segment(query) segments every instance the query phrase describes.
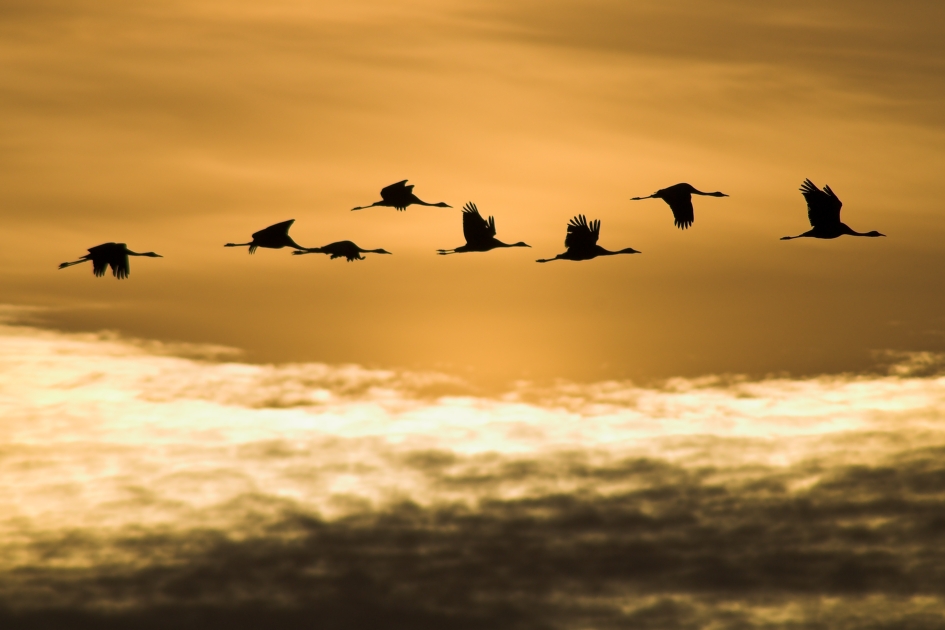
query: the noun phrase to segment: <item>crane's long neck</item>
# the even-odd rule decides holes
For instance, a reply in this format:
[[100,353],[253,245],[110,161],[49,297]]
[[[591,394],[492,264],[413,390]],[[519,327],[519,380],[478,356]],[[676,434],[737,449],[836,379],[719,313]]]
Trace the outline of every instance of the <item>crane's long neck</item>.
[[444,202],[430,203],[424,201],[414,196],[410,203],[413,204],[431,207],[443,207],[448,208],[452,206],[450,206]]
[[360,253],[367,253],[386,254],[390,254],[392,253],[382,249],[364,250],[359,248]]
[[627,254],[640,253],[632,248],[627,248],[617,251],[610,251],[598,246],[596,254],[599,256],[606,256],[623,254]]
[[703,192],[696,189],[692,187],[691,193],[706,196],[723,197],[727,197],[728,195],[724,193],[718,191],[712,192]]
[[854,230],[845,224],[841,222],[841,227],[843,234],[854,236],[870,237],[874,237],[885,236],[877,231],[872,231],[865,233],[861,233]]

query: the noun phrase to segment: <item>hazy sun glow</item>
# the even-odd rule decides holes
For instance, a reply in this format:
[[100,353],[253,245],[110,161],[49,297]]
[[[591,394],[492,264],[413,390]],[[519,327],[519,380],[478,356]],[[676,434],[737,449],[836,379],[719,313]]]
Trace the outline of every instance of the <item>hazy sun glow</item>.
[[[83,567],[92,571],[158,567],[171,560],[120,542],[134,536],[191,536],[196,527],[236,541],[251,538],[286,513],[303,513],[330,523],[410,505],[422,510],[486,510],[497,502],[540,502],[564,494],[604,503],[635,495],[634,508],[655,516],[669,507],[645,496],[669,476],[674,484],[691,477],[695,486],[754,494],[753,485],[783,494],[782,501],[801,501],[827,489],[846,473],[899,462],[925,462],[928,453],[945,451],[945,377],[912,375],[921,358],[903,362],[887,375],[755,380],[723,378],[677,379],[649,389],[615,381],[585,385],[562,383],[548,389],[524,383],[498,397],[479,397],[454,377],[320,364],[256,365],[197,358],[202,353],[219,356],[221,349],[188,347],[189,359],[171,355],[183,349],[98,335],[62,334],[8,324],[0,329],[1,473],[7,489],[0,502],[4,589],[35,602],[21,573]],[[138,604],[142,595],[99,594],[86,605]],[[887,528],[890,515],[849,515],[860,527]],[[631,608],[645,607],[647,599],[634,598]]]

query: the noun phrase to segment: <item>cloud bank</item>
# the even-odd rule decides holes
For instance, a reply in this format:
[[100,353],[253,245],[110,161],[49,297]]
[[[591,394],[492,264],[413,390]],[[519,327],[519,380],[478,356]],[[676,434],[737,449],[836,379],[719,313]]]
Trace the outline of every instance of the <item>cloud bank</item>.
[[7,490],[0,498],[0,617],[4,627],[70,626],[123,627],[281,627],[704,628],[934,628],[945,622],[945,510],[945,378],[935,370],[936,356],[912,356],[885,375],[838,375],[802,380],[678,379],[650,389],[618,382],[538,388],[524,383],[501,397],[481,398],[453,377],[319,364],[257,365],[202,359],[194,346],[183,359],[167,348],[101,335],[71,335],[18,326],[0,328],[0,471]]

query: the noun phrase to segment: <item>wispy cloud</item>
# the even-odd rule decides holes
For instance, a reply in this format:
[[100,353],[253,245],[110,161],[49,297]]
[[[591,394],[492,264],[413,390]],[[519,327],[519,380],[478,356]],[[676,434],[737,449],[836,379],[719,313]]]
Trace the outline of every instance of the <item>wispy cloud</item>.
[[399,625],[406,627],[705,627],[862,626],[868,620],[877,627],[935,627],[945,610],[941,507],[945,498],[945,378],[940,374],[838,375],[800,380],[678,379],[650,389],[619,382],[539,388],[523,384],[501,397],[481,397],[452,377],[319,364],[257,365],[177,357],[117,338],[65,334],[18,326],[1,328],[0,471],[7,490],[0,499],[0,593],[9,623],[35,623],[54,615],[89,624],[106,612],[121,624],[172,623],[202,615],[211,624],[243,626],[264,618],[291,625],[312,616],[333,619],[327,627]]
[[[892,10],[885,2],[769,2],[762,5],[748,0],[726,0],[709,4],[687,0],[664,2],[641,2],[553,0],[549,2],[477,3],[471,13],[480,17],[483,28],[503,37],[560,47],[629,56],[650,60],[661,59],[701,64],[703,75],[723,68],[742,69],[741,86],[731,88],[749,95],[753,106],[787,100],[797,102],[806,100],[798,94],[791,95],[788,88],[807,93],[809,98],[826,98],[852,92],[864,97],[861,103],[917,122],[943,124],[936,104],[945,92],[943,77],[943,45],[937,28],[945,16],[941,4],[931,0],[915,1]],[[674,73],[679,80],[695,78]],[[654,86],[640,84],[641,92]]]

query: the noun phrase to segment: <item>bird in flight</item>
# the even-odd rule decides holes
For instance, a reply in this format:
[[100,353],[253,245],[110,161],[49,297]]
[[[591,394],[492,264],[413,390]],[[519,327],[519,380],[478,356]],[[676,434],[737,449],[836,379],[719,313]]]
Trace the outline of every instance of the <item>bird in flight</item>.
[[294,218],[286,221],[275,224],[252,234],[252,241],[247,243],[227,243],[223,247],[232,247],[249,246],[249,254],[254,254],[258,247],[277,249],[287,247],[291,247],[300,250],[306,249],[298,244],[288,235],[288,230],[294,222]]
[[366,206],[352,208],[352,211],[364,209],[376,206],[382,206],[393,207],[400,211],[404,211],[408,205],[419,205],[450,208],[450,206],[444,202],[434,203],[428,203],[421,200],[413,194],[414,185],[405,185],[408,180],[404,180],[390,185],[381,190],[381,194],[382,200]]
[[535,262],[542,263],[560,259],[578,261],[591,259],[600,256],[641,253],[631,248],[615,251],[606,250],[597,244],[600,231],[600,220],[595,220],[588,223],[584,215],[580,215],[571,219],[567,227],[567,233],[565,241],[566,252],[549,259],[539,259]]
[[825,186],[823,190],[819,190],[810,179],[805,179],[800,189],[806,201],[808,208],[808,216],[812,229],[799,235],[782,237],[781,240],[788,240],[805,237],[825,239],[833,239],[843,235],[878,237],[885,235],[877,231],[872,231],[865,233],[856,232],[840,220],[840,214],[842,203],[829,186]]
[[495,238],[496,232],[494,217],[489,216],[488,221],[481,216],[476,205],[469,201],[463,208],[463,231],[466,244],[451,250],[441,249],[437,251],[439,255],[469,252],[485,252],[496,248],[511,247],[531,247],[523,242],[508,244],[504,243]]
[[109,242],[88,249],[88,254],[75,261],[61,263],[58,268],[61,269],[89,261],[93,262],[93,272],[96,277],[104,276],[106,268],[110,267],[114,276],[118,279],[126,279],[130,273],[128,256],[163,257],[155,252],[138,253],[127,249],[126,244]]
[[681,229],[686,229],[694,223],[694,212],[691,199],[692,193],[705,196],[724,197],[729,196],[721,192],[703,192],[696,189],[688,183],[680,183],[663,189],[647,197],[635,197],[630,200],[641,200],[653,198],[663,199],[669,205],[674,216],[675,225]]
[[364,250],[351,241],[338,241],[319,248],[306,248],[301,251],[296,251],[292,253],[295,255],[301,255],[313,253],[321,253],[330,255],[331,259],[343,257],[349,262],[355,260],[362,260],[365,258],[361,254],[366,253],[389,254],[392,253],[382,249]]

